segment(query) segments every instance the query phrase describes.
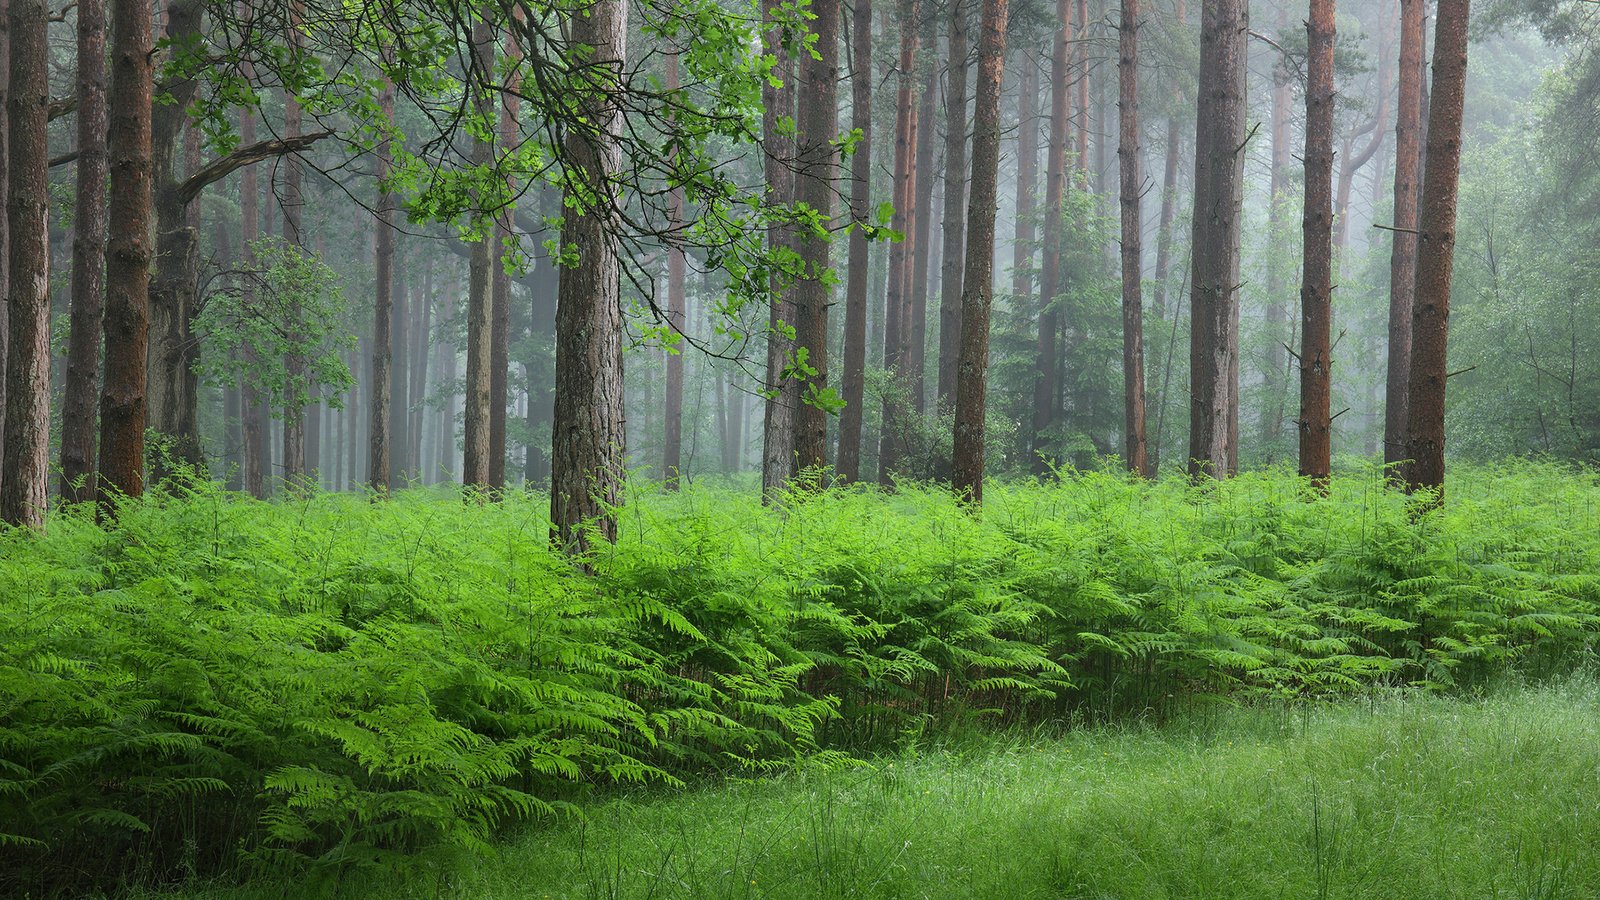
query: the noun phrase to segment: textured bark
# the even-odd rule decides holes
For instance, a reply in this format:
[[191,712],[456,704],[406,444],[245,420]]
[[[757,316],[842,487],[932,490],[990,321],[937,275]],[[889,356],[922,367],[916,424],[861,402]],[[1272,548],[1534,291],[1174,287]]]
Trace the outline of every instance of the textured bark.
[[[894,161],[893,228],[905,237],[889,247],[884,336],[884,366],[896,388],[909,389],[910,373],[907,359],[912,265],[914,261],[914,221],[911,207],[916,195],[914,152],[917,141],[918,122],[914,83],[914,68],[919,42],[914,24],[920,16],[920,0],[900,0],[901,36],[896,99],[896,127]],[[891,393],[884,401],[879,444],[879,483],[890,486],[907,449],[903,420],[906,413],[895,394]]]
[[[958,365],[964,256],[967,179],[967,122],[968,16],[971,9],[964,0],[952,0],[948,47],[944,176],[943,242],[940,287],[940,321],[936,409],[950,410],[953,402]],[[1019,199],[1023,192],[1023,154],[1019,153]],[[1014,279],[1026,276],[1014,271]]]
[[[553,347],[556,309],[560,270],[544,255],[536,260],[531,294],[530,325],[533,337]],[[526,369],[531,392],[528,407],[528,426],[530,435],[548,434],[552,419],[554,378],[552,370],[546,364],[536,372],[531,368]],[[548,487],[550,476],[550,445],[547,438],[541,446],[531,447],[527,465],[527,478],[530,483]],[[547,186],[539,189],[539,203],[543,215],[556,215],[560,195]]]
[[[781,277],[774,277],[769,315],[765,389],[773,393],[764,405],[762,464],[763,502],[771,502],[795,472],[794,423],[799,403],[799,381],[785,376],[793,362],[794,342],[786,334],[793,327],[796,314],[792,289]],[[795,151],[793,138],[782,131],[779,122],[796,114],[795,64],[782,46],[777,28],[770,28],[764,36],[764,51],[776,59],[774,71],[783,85],[763,84],[764,119],[763,134],[765,173],[769,202],[774,205],[792,204],[796,192],[792,168]],[[793,239],[787,227],[775,224],[768,228],[769,247],[792,246]],[[781,6],[780,0],[763,0],[763,12],[771,22]]]
[[1384,461],[1391,466],[1406,459],[1406,416],[1411,348],[1411,316],[1416,287],[1418,209],[1422,146],[1421,141],[1425,30],[1424,24],[1425,0],[1401,0],[1400,15],[1399,87],[1397,108],[1392,241],[1390,264],[1387,375],[1385,391]]
[[70,502],[85,502],[95,497],[96,415],[104,307],[104,277],[108,165],[106,151],[107,108],[106,85],[106,17],[104,0],[80,0],[77,9],[77,125],[76,198],[72,254],[70,332],[66,384],[62,411],[61,496]]
[[1245,0],[1207,0],[1202,7],[1199,95],[1197,110],[1195,183],[1192,241],[1190,377],[1191,383],[1189,470],[1191,476],[1223,477],[1232,473],[1236,464],[1238,405],[1238,316],[1239,257],[1245,139],[1248,9]]
[[989,330],[993,291],[993,261],[1000,135],[999,103],[1003,73],[1008,7],[1007,0],[983,0],[975,97],[971,186],[963,297],[962,331],[954,432],[952,482],[955,494],[978,506],[982,501],[985,460],[984,449]]
[[[668,490],[678,489],[682,465],[684,359],[681,347],[666,354],[665,438],[663,452],[663,476]],[[686,256],[680,247],[673,246],[668,249],[666,312],[667,325],[676,334],[682,334],[685,326]],[[673,188],[669,200],[671,226],[678,227],[684,217],[684,197],[682,188]],[[666,64],[666,88],[675,91],[680,87],[679,58],[676,52],[668,53]]]
[[[797,197],[825,220],[832,218],[838,166],[836,94],[840,21],[840,0],[813,0],[811,29],[816,37],[813,54],[804,56],[800,83],[807,101],[800,106]],[[829,281],[831,235],[803,231],[799,236],[799,250],[806,272],[796,288],[796,342],[806,351],[808,369],[795,422],[795,448],[798,470],[816,469],[826,465],[827,410],[811,401],[826,389],[828,369],[828,309],[832,293]]]
[[[269,413],[263,395],[248,379],[242,390],[244,447],[244,489],[258,500],[266,497],[266,474],[270,466],[267,438],[270,427]],[[243,169],[240,187],[240,224],[241,256],[247,266],[253,262],[253,244],[258,239],[260,219],[259,201],[260,195],[257,170],[252,166]],[[240,134],[242,143],[249,145],[255,141],[255,117],[252,110],[245,108],[240,111]],[[242,288],[242,300],[247,308],[254,304],[255,288],[252,280],[247,279]],[[259,354],[254,346],[247,346],[242,350],[252,371],[259,365]]]
[[[912,410],[918,417],[926,412],[926,357],[930,269],[932,242],[933,201],[935,180],[934,161],[938,83],[938,66],[926,57],[922,62],[921,83],[917,109],[918,128],[912,180],[916,187],[911,209],[915,235],[912,242],[911,286],[905,332],[906,368],[909,374],[908,389]],[[924,42],[932,46],[936,43],[931,25],[925,30]]]
[[[840,415],[836,473],[842,481],[860,480],[867,334],[868,281],[871,246],[862,227],[852,229],[849,239],[843,348],[842,398],[846,404]],[[872,0],[856,0],[851,21],[852,61],[852,125],[861,135],[851,160],[851,216],[859,223],[872,221],[871,194],[872,164]],[[730,423],[729,427],[736,442],[738,433]],[[733,400],[742,410],[742,397]]]
[[[1028,52],[1019,54],[1021,73],[1019,84],[1019,109],[1016,212],[1013,252],[1012,296],[1018,305],[1034,299],[1036,237],[1039,125],[1037,110],[1038,78],[1036,63]],[[954,395],[954,374],[951,378],[951,403]]]
[[1330,469],[1331,439],[1331,325],[1333,194],[1335,0],[1312,0],[1307,25],[1308,42],[1305,153],[1305,193],[1303,218],[1304,264],[1301,298],[1301,323],[1299,449],[1299,472],[1325,491]]
[[[1269,262],[1266,280],[1265,316],[1266,339],[1260,426],[1263,460],[1268,466],[1276,462],[1276,451],[1281,438],[1287,392],[1288,366],[1285,344],[1289,339],[1287,305],[1284,301],[1286,290],[1281,266]],[[1271,144],[1268,225],[1269,241],[1276,245],[1287,238],[1285,223],[1286,172],[1291,160],[1289,144],[1291,79],[1296,75],[1289,70],[1289,60],[1281,54],[1273,69],[1273,89],[1271,95]],[[1288,32],[1289,18],[1287,8],[1280,8],[1277,23],[1279,34]]]
[[[512,234],[513,209],[507,208],[497,214],[492,248],[495,262],[491,286],[491,302],[489,432],[488,484],[492,490],[502,491],[506,483],[507,453],[507,435],[511,293],[511,279],[502,260],[506,244]],[[514,92],[522,87],[514,82],[503,96],[500,112],[499,130],[502,147],[509,152],[519,145],[518,128],[520,101]],[[517,42],[509,38],[505,42],[506,54],[513,57],[519,54]],[[417,390],[412,390],[413,404],[422,402]],[[418,368],[426,366],[423,357],[418,356],[415,363]],[[508,186],[514,196],[515,186],[508,177]],[[420,302],[425,306],[428,300],[425,296]]]
[[[492,332],[492,268],[497,255],[493,250],[491,237],[485,236],[472,246],[470,261],[466,338],[467,344],[462,484],[469,488],[490,489],[490,432]],[[475,58],[473,96],[479,115],[487,119],[493,113],[487,85],[493,70],[492,40],[487,24],[480,22],[473,26],[472,39]],[[493,163],[493,142],[482,138],[472,141],[472,162],[479,167]]]
[[[302,489],[307,478],[305,407],[295,399],[288,403],[283,413],[283,447],[282,476],[292,491]],[[297,248],[303,246],[302,220],[303,194],[303,174],[298,160],[292,155],[284,159],[282,201],[282,237],[285,242]],[[285,137],[291,139],[301,136],[303,112],[297,99],[285,90],[284,95]],[[285,363],[290,383],[298,385],[303,381],[307,363],[300,353],[291,351]],[[299,42],[298,31],[302,8],[300,0],[292,0],[289,17],[287,41],[292,45]],[[292,304],[289,311],[291,321],[298,322],[301,312],[297,304]]]
[[1124,457],[1129,470],[1146,477],[1152,477],[1146,445],[1146,425],[1142,296],[1142,276],[1141,157],[1138,104],[1138,31],[1140,24],[1140,0],[1122,0],[1119,28],[1119,141],[1118,149],[1120,179],[1124,397],[1125,415]]
[[1073,34],[1068,24],[1069,0],[1057,0],[1057,16],[1062,23],[1056,33],[1052,51],[1050,125],[1046,156],[1046,191],[1040,281],[1039,315],[1036,342],[1031,431],[1033,436],[1031,465],[1036,474],[1048,473],[1051,463],[1048,451],[1056,406],[1059,318],[1056,302],[1062,287],[1062,265],[1063,223],[1070,108],[1069,84]]
[[9,340],[8,303],[3,301],[8,291],[9,254],[8,175],[9,142],[5,135],[9,134],[9,97],[10,67],[9,0],[0,0],[0,492],[6,479],[4,460],[4,426],[7,390],[5,373]]
[[[616,523],[612,510],[619,501],[623,478],[624,437],[622,335],[617,248],[607,206],[584,208],[580,195],[568,190],[560,245],[578,247],[578,263],[562,272],[556,323],[556,375],[551,512],[554,539],[562,548],[580,553],[588,548],[590,534],[582,525],[593,520],[603,540],[615,540]],[[581,99],[592,131],[570,133],[565,147],[569,178],[581,181],[586,193],[603,198],[615,197],[614,178],[621,164],[618,140],[622,121],[611,84],[624,63],[627,7],[621,0],[596,0],[585,12],[572,18],[572,41],[594,48],[589,78]]]
[[1410,391],[1407,412],[1407,438],[1409,461],[1405,468],[1407,490],[1436,489],[1442,492],[1445,472],[1445,402],[1448,331],[1457,207],[1462,122],[1467,74],[1469,0],[1439,0],[1426,142],[1427,150],[1420,218],[1416,292],[1412,322],[1413,345],[1409,379]]
[[10,0],[8,13],[11,44],[8,108],[8,184],[9,279],[7,292],[9,340],[5,371],[7,404],[5,408],[5,479],[0,485],[0,520],[13,525],[43,526],[46,503],[50,416],[49,351],[50,325],[48,208],[49,202],[47,120],[49,102],[47,16],[44,0]]
[[[395,198],[385,185],[392,163],[392,144],[386,137],[377,147],[377,178],[379,183],[374,244],[374,314],[371,347],[371,364],[368,449],[368,486],[376,493],[391,489],[392,442],[391,375],[393,357],[394,305],[394,230]],[[379,96],[380,110],[385,119],[393,120],[395,106],[394,86],[386,80]]]

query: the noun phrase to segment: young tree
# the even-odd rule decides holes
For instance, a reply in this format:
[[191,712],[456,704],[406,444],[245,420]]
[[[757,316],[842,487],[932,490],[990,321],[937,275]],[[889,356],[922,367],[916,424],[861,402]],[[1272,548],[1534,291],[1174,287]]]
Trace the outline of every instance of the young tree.
[[952,483],[957,496],[981,506],[985,465],[986,396],[990,315],[993,292],[993,261],[1000,135],[999,104],[1003,75],[1008,8],[1008,0],[983,0],[975,97],[971,186],[962,309],[962,329],[954,433]]
[[[1048,472],[1051,464],[1047,451],[1056,407],[1059,319],[1056,301],[1061,292],[1065,189],[1067,180],[1067,149],[1070,126],[1070,70],[1073,34],[1069,21],[1069,0],[1057,0],[1056,13],[1060,23],[1052,48],[1050,126],[1046,155],[1046,185],[1040,279],[1039,315],[1036,343],[1031,430],[1033,439],[1031,464],[1036,475]],[[1087,30],[1080,24],[1080,36]]]
[[48,12],[44,0],[11,0],[8,11],[10,43],[7,219],[9,236],[8,304],[9,308],[9,344],[5,370],[6,398],[4,433],[6,477],[0,485],[0,520],[13,525],[43,526],[48,468],[50,400],[49,379],[49,200],[47,122],[49,99],[49,45],[47,39]]
[[1206,0],[1202,8],[1200,70],[1198,91],[1191,263],[1190,422],[1189,473],[1193,476],[1224,477],[1233,473],[1237,464],[1238,371],[1239,257],[1245,147],[1248,10],[1246,0]]
[[1427,149],[1420,219],[1416,291],[1412,321],[1412,351],[1407,409],[1407,440],[1409,460],[1405,473],[1407,490],[1432,489],[1442,491],[1444,479],[1444,424],[1449,310],[1451,297],[1463,111],[1467,73],[1469,0],[1439,0],[1437,11],[1432,87],[1427,128]]
[[1306,110],[1303,284],[1301,297],[1302,333],[1300,360],[1299,472],[1317,488],[1325,491],[1330,472],[1331,436],[1331,321],[1332,271],[1335,0],[1312,0],[1307,25],[1308,44]]
[[1119,27],[1119,160],[1120,178],[1124,396],[1125,416],[1124,460],[1130,470],[1145,477],[1152,477],[1146,445],[1142,286],[1141,148],[1138,103],[1138,32],[1140,25],[1140,0],[1122,0]]
[[855,224],[849,236],[843,354],[842,398],[845,404],[840,414],[838,451],[835,467],[839,478],[846,481],[859,481],[864,407],[870,244],[864,226],[871,217],[872,137],[872,0],[856,0],[851,19],[851,46],[852,128],[860,133],[851,158],[851,214]]
[[104,305],[107,158],[106,153],[107,104],[106,91],[106,17],[104,0],[80,0],[77,9],[77,165],[71,280],[70,337],[66,386],[62,408],[61,495],[72,502],[86,502],[94,497],[96,414]]
[[1411,318],[1416,286],[1418,207],[1422,154],[1421,132],[1422,126],[1425,26],[1425,0],[1401,0],[1400,11],[1399,89],[1397,105],[1392,244],[1390,262],[1390,298],[1388,316],[1388,348],[1385,396],[1384,461],[1391,466],[1407,459],[1406,415],[1411,347]]
[[805,356],[801,404],[795,418],[795,449],[799,471],[826,466],[828,334],[827,311],[831,296],[830,249],[833,241],[826,227],[832,215],[837,176],[837,112],[836,93],[841,0],[813,0],[811,28],[816,38],[812,52],[803,57],[801,82],[807,101],[800,105],[799,142],[797,149],[797,199],[818,217],[818,225],[799,231],[799,248],[804,271],[796,290],[796,343]]

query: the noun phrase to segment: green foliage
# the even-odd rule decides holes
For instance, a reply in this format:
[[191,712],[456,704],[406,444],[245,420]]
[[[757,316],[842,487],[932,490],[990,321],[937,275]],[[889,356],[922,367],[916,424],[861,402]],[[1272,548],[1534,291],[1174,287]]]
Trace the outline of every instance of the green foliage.
[[1331,697],[1390,683],[1459,690],[1511,671],[1564,672],[1591,658],[1600,602],[1599,482],[1556,466],[1523,464],[1456,472],[1445,509],[1427,513],[1385,488],[1379,471],[1337,477],[1328,498],[1309,497],[1299,479],[1274,471],[1198,488],[1178,479],[1142,483],[1117,473],[1063,472],[1058,482],[991,486],[982,516],[972,516],[939,487],[831,489],[765,509],[751,493],[702,486],[675,495],[636,495],[621,511],[621,539],[594,552],[587,575],[549,548],[545,497],[519,494],[493,505],[463,504],[454,492],[409,491],[380,504],[341,494],[261,504],[200,484],[126,505],[114,526],[96,526],[87,509],[58,512],[44,534],[15,529],[0,536],[0,888],[25,890],[263,870],[333,879],[355,870],[440,872],[452,855],[481,853],[500,824],[576,811],[608,784],[672,784],[701,773],[763,773],[971,724],[1098,720],[1144,711],[1167,715],[1193,698]]

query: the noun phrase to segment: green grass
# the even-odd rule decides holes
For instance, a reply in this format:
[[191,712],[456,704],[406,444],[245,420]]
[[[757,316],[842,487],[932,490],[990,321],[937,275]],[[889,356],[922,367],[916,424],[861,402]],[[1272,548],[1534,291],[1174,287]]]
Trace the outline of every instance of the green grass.
[[[1600,887],[1600,688],[1585,678],[1554,687],[1509,690],[1471,701],[1402,693],[1342,703],[1213,710],[1164,727],[1093,728],[1054,738],[993,737],[847,768],[705,787],[674,796],[644,795],[605,802],[581,821],[530,831],[507,841],[491,861],[423,881],[350,883],[348,895],[497,898],[1103,897],[1134,898],[1492,897],[1521,898],[1594,897]],[[276,896],[277,885],[215,896]]]

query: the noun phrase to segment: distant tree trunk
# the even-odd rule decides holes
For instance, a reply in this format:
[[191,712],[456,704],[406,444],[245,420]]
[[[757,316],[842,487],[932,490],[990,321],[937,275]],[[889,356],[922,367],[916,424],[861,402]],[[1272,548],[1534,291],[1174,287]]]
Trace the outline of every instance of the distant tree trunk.
[[[296,397],[287,404],[283,416],[283,477],[292,490],[304,489],[308,474],[306,449],[305,408]],[[303,248],[304,238],[302,229],[303,175],[298,159],[291,155],[285,159],[282,207],[282,232],[284,241],[296,248]],[[285,137],[293,139],[301,134],[303,114],[300,103],[287,89],[284,93]],[[307,361],[299,351],[291,351],[286,361],[286,369],[291,385],[303,385]],[[298,44],[298,30],[302,7],[299,0],[293,0],[290,11],[288,42]],[[292,321],[298,323],[302,311],[297,303],[291,303],[289,314]]]
[[905,237],[890,246],[888,254],[888,282],[885,305],[884,368],[888,370],[892,387],[884,402],[879,443],[879,484],[891,485],[907,449],[903,419],[907,411],[902,406],[898,393],[910,388],[909,343],[912,279],[910,273],[914,258],[915,223],[912,208],[916,192],[914,154],[917,142],[918,120],[914,86],[914,67],[919,44],[915,23],[921,16],[921,0],[900,0],[901,44],[898,72],[894,166],[893,228]]
[[80,0],[77,9],[77,178],[72,249],[70,334],[66,386],[62,410],[61,496],[70,502],[85,502],[95,497],[96,415],[103,324],[107,178],[106,131],[108,119],[106,88],[106,18],[104,0]]
[[98,503],[107,510],[117,496],[139,497],[143,491],[149,272],[152,256],[148,236],[152,222],[153,206],[151,113],[153,89],[152,0],[113,0],[111,11],[112,56],[107,137],[110,168],[106,269],[105,368],[100,413]]
[[983,0],[975,97],[971,187],[963,298],[961,347],[954,430],[952,481],[955,494],[978,506],[982,501],[985,460],[986,393],[990,315],[993,291],[993,262],[1000,133],[999,103],[1003,76],[1008,6],[1007,0]]
[[[810,27],[816,38],[812,53],[803,57],[801,83],[807,102],[800,104],[797,197],[825,220],[832,219],[839,158],[834,144],[838,132],[836,94],[840,21],[840,0],[813,0]],[[815,400],[827,386],[828,356],[828,310],[832,292],[829,280],[831,237],[828,233],[800,232],[799,249],[805,272],[796,290],[796,343],[807,352],[807,372],[802,390],[803,403],[797,410],[794,441],[798,470],[817,469],[826,465],[826,436],[828,412]]]
[[1070,109],[1069,88],[1072,34],[1068,21],[1070,0],[1057,0],[1056,14],[1061,23],[1056,33],[1052,52],[1050,128],[1046,154],[1046,190],[1038,324],[1036,344],[1031,431],[1033,438],[1031,466],[1036,475],[1050,471],[1049,449],[1056,405],[1059,319],[1056,300],[1062,291],[1062,266],[1063,224]]
[[[763,502],[770,502],[795,473],[794,426],[799,404],[799,381],[787,376],[793,362],[794,342],[786,335],[796,318],[793,292],[787,278],[778,275],[773,279],[767,343],[766,390],[773,392],[764,406],[762,465]],[[792,204],[796,192],[793,171],[794,139],[779,126],[784,119],[796,116],[795,63],[782,47],[780,29],[773,25],[764,33],[764,51],[777,60],[773,73],[784,82],[781,87],[768,82],[763,85],[764,118],[763,129],[764,164],[769,203],[775,206]],[[767,237],[769,247],[793,246],[793,236],[787,225],[769,225]],[[774,23],[781,7],[780,0],[763,0],[762,7],[767,24]]]
[[1412,322],[1413,345],[1410,369],[1407,432],[1409,460],[1406,473],[1407,490],[1436,489],[1442,492],[1444,480],[1444,423],[1447,370],[1448,319],[1451,296],[1463,110],[1467,73],[1469,0],[1440,0],[1438,6],[1420,228],[1416,294]]
[[[684,366],[682,344],[666,353],[665,437],[663,459],[663,477],[668,491],[679,488],[682,465]],[[682,335],[685,327],[686,259],[682,248],[675,245],[668,248],[667,298],[666,315],[668,328],[675,334]],[[674,187],[669,198],[670,223],[674,228],[684,221],[684,195],[681,187]],[[679,57],[677,52],[669,52],[666,59],[666,89],[676,91],[680,88]]]
[[[1034,298],[1036,236],[1039,127],[1037,108],[1038,80],[1037,69],[1030,54],[1024,51],[1019,54],[1021,73],[1019,81],[1019,110],[1016,212],[1013,245],[1013,267],[1012,296],[1016,304],[1023,305]],[[956,375],[951,371],[949,401],[953,405]]]
[[[922,60],[922,81],[917,110],[918,128],[912,180],[916,187],[911,211],[915,233],[912,243],[911,287],[907,320],[909,324],[903,335],[906,347],[906,367],[910,376],[908,387],[912,410],[918,417],[926,412],[926,357],[928,306],[935,172],[934,160],[938,85],[938,67],[930,57]],[[928,44],[937,45],[931,21],[925,35]]]
[[1178,172],[1181,159],[1182,144],[1178,116],[1169,116],[1167,122],[1162,194],[1157,233],[1157,253],[1153,277],[1155,292],[1151,309],[1157,321],[1165,321],[1167,316],[1167,298],[1171,265],[1171,248],[1178,203]]
[[1237,359],[1239,258],[1245,137],[1248,11],[1247,0],[1207,0],[1202,9],[1200,72],[1197,110],[1195,187],[1191,263],[1191,412],[1189,470],[1191,476],[1223,477],[1232,473],[1237,459],[1238,376]]
[[[1276,260],[1269,260],[1266,277],[1265,320],[1266,339],[1260,426],[1263,459],[1268,466],[1274,464],[1281,435],[1288,373],[1285,342],[1289,341],[1283,270]],[[1270,191],[1268,213],[1268,240],[1278,247],[1287,237],[1285,225],[1286,173],[1291,157],[1289,145],[1290,123],[1291,73],[1287,56],[1281,54],[1273,69],[1271,133]],[[1280,33],[1286,33],[1290,27],[1287,8],[1280,8],[1277,22]]]
[[[462,481],[464,486],[481,490],[490,488],[490,418],[491,396],[492,267],[498,256],[491,245],[493,237],[485,236],[471,246],[467,324],[467,371],[465,389],[464,439]],[[479,22],[473,26],[471,38],[474,60],[472,92],[478,115],[487,121],[493,115],[488,85],[494,69],[492,40],[487,23]],[[477,137],[472,143],[472,163],[477,166],[489,166],[493,161],[493,141]],[[481,208],[475,211],[480,214],[488,211]]]
[[47,40],[47,10],[44,0],[11,0],[8,11],[10,40],[7,216],[9,237],[9,344],[6,362],[5,459],[6,476],[0,486],[0,522],[41,528],[44,523],[48,470],[50,400],[49,371],[49,199],[47,123],[49,99],[49,46]]
[[568,178],[578,183],[566,191],[561,245],[578,247],[578,262],[561,273],[556,326],[556,375],[551,516],[554,540],[565,549],[582,553],[590,545],[584,523],[593,519],[603,540],[616,540],[616,522],[611,510],[619,501],[623,478],[624,427],[620,274],[609,203],[615,201],[614,178],[621,166],[619,138],[622,121],[612,85],[624,64],[627,6],[620,0],[597,0],[571,20],[572,42],[594,48],[580,99],[590,131],[570,133],[565,148]]
[[1389,112],[1390,82],[1393,64],[1390,50],[1386,41],[1380,41],[1378,67],[1376,75],[1378,104],[1373,119],[1356,134],[1370,133],[1371,137],[1362,149],[1354,153],[1345,153],[1341,161],[1336,200],[1336,245],[1342,255],[1349,248],[1349,208],[1351,191],[1355,175],[1372,160],[1387,138],[1387,124]]
[[1326,490],[1330,469],[1331,439],[1331,311],[1332,271],[1335,0],[1312,0],[1308,25],[1308,84],[1306,101],[1305,194],[1303,220],[1304,258],[1300,367],[1299,472],[1321,490]]
[[[529,432],[538,444],[538,453],[531,454],[528,464],[528,481],[548,487],[551,474],[551,447],[549,435],[552,425],[554,378],[553,367],[547,362],[539,367],[536,379],[532,369],[528,370],[531,389],[528,417]],[[553,349],[560,270],[547,255],[536,259],[530,314],[531,329],[535,338],[545,341]],[[539,188],[538,201],[544,216],[554,215],[559,211],[560,194],[550,187]]]
[[1416,288],[1418,210],[1422,146],[1421,141],[1425,30],[1424,26],[1425,0],[1401,0],[1400,12],[1399,91],[1397,112],[1392,242],[1390,265],[1390,297],[1388,321],[1388,350],[1385,401],[1384,461],[1391,466],[1407,459],[1406,415],[1411,347],[1411,317]]
[[[946,139],[943,169],[945,178],[942,261],[940,291],[940,334],[936,410],[952,409],[958,366],[965,235],[967,176],[967,120],[968,17],[970,9],[965,0],[952,0],[948,48],[949,64],[946,91]],[[1024,192],[1024,154],[1018,152],[1019,201]],[[1013,280],[1027,278],[1023,273],[1013,272]],[[1023,215],[1019,202],[1018,219]],[[1031,127],[1024,120],[1023,129]]]
[[[851,231],[849,240],[843,356],[842,398],[846,405],[840,414],[838,453],[836,459],[836,473],[842,481],[860,480],[867,331],[868,281],[870,259],[870,244],[863,229],[858,227]],[[851,215],[859,223],[874,221],[871,208],[872,148],[872,0],[856,0],[851,24],[852,64],[852,127],[861,134],[851,159]]]
[[[270,420],[265,399],[252,380],[247,379],[242,389],[244,448],[244,489],[258,500],[266,497],[266,474],[270,467],[268,444]],[[260,212],[258,207],[260,195],[256,166],[247,166],[242,171],[240,187],[240,224],[241,258],[247,268],[254,263],[253,247],[259,236]],[[255,143],[255,118],[253,109],[246,107],[240,111],[240,138],[243,146]],[[242,300],[247,309],[254,306],[255,299],[254,280],[246,278],[242,287]],[[247,362],[252,370],[259,366],[259,353],[255,347],[247,345],[243,350]]]
[[1084,177],[1084,186],[1086,190],[1091,186],[1088,177],[1090,167],[1089,138],[1091,121],[1090,104],[1090,68],[1088,34],[1088,11],[1087,0],[1077,0],[1077,43],[1076,56],[1078,69],[1077,92],[1077,138],[1075,147],[1077,167]]
[[413,334],[410,348],[409,383],[407,395],[409,401],[405,426],[406,436],[406,459],[410,478],[422,480],[424,465],[421,447],[423,427],[423,414],[426,406],[428,365],[432,323],[433,295],[432,267],[424,261],[421,287],[416,291],[412,305],[414,318],[420,313],[420,320],[410,330]]
[[[390,490],[392,479],[391,388],[393,353],[394,309],[394,222],[395,198],[385,183],[392,165],[392,145],[386,136],[377,146],[377,176],[379,193],[377,198],[374,258],[374,316],[372,332],[368,454],[368,484],[372,491],[381,493]],[[380,112],[386,121],[394,120],[395,96],[393,84],[386,79],[379,96]]]
[[[504,263],[505,245],[513,234],[512,223],[514,210],[508,207],[497,213],[492,250],[494,262],[491,289],[491,308],[489,411],[488,486],[495,491],[503,491],[506,483],[507,453],[507,427],[509,395],[511,290],[511,280]],[[519,145],[520,100],[515,92],[522,86],[514,82],[503,95],[499,123],[500,141],[508,154]],[[519,52],[516,40],[506,39],[505,50],[508,57],[517,57]],[[508,177],[509,194],[515,195],[515,186]],[[425,361],[419,356],[415,365],[425,367]],[[419,403],[420,399],[413,391],[412,403]]]
[[1122,0],[1119,37],[1119,116],[1120,132],[1118,152],[1120,165],[1121,241],[1125,431],[1124,452],[1129,470],[1146,477],[1153,477],[1146,448],[1146,424],[1142,292],[1142,183],[1137,81],[1138,77],[1138,31],[1140,24],[1140,0]]

